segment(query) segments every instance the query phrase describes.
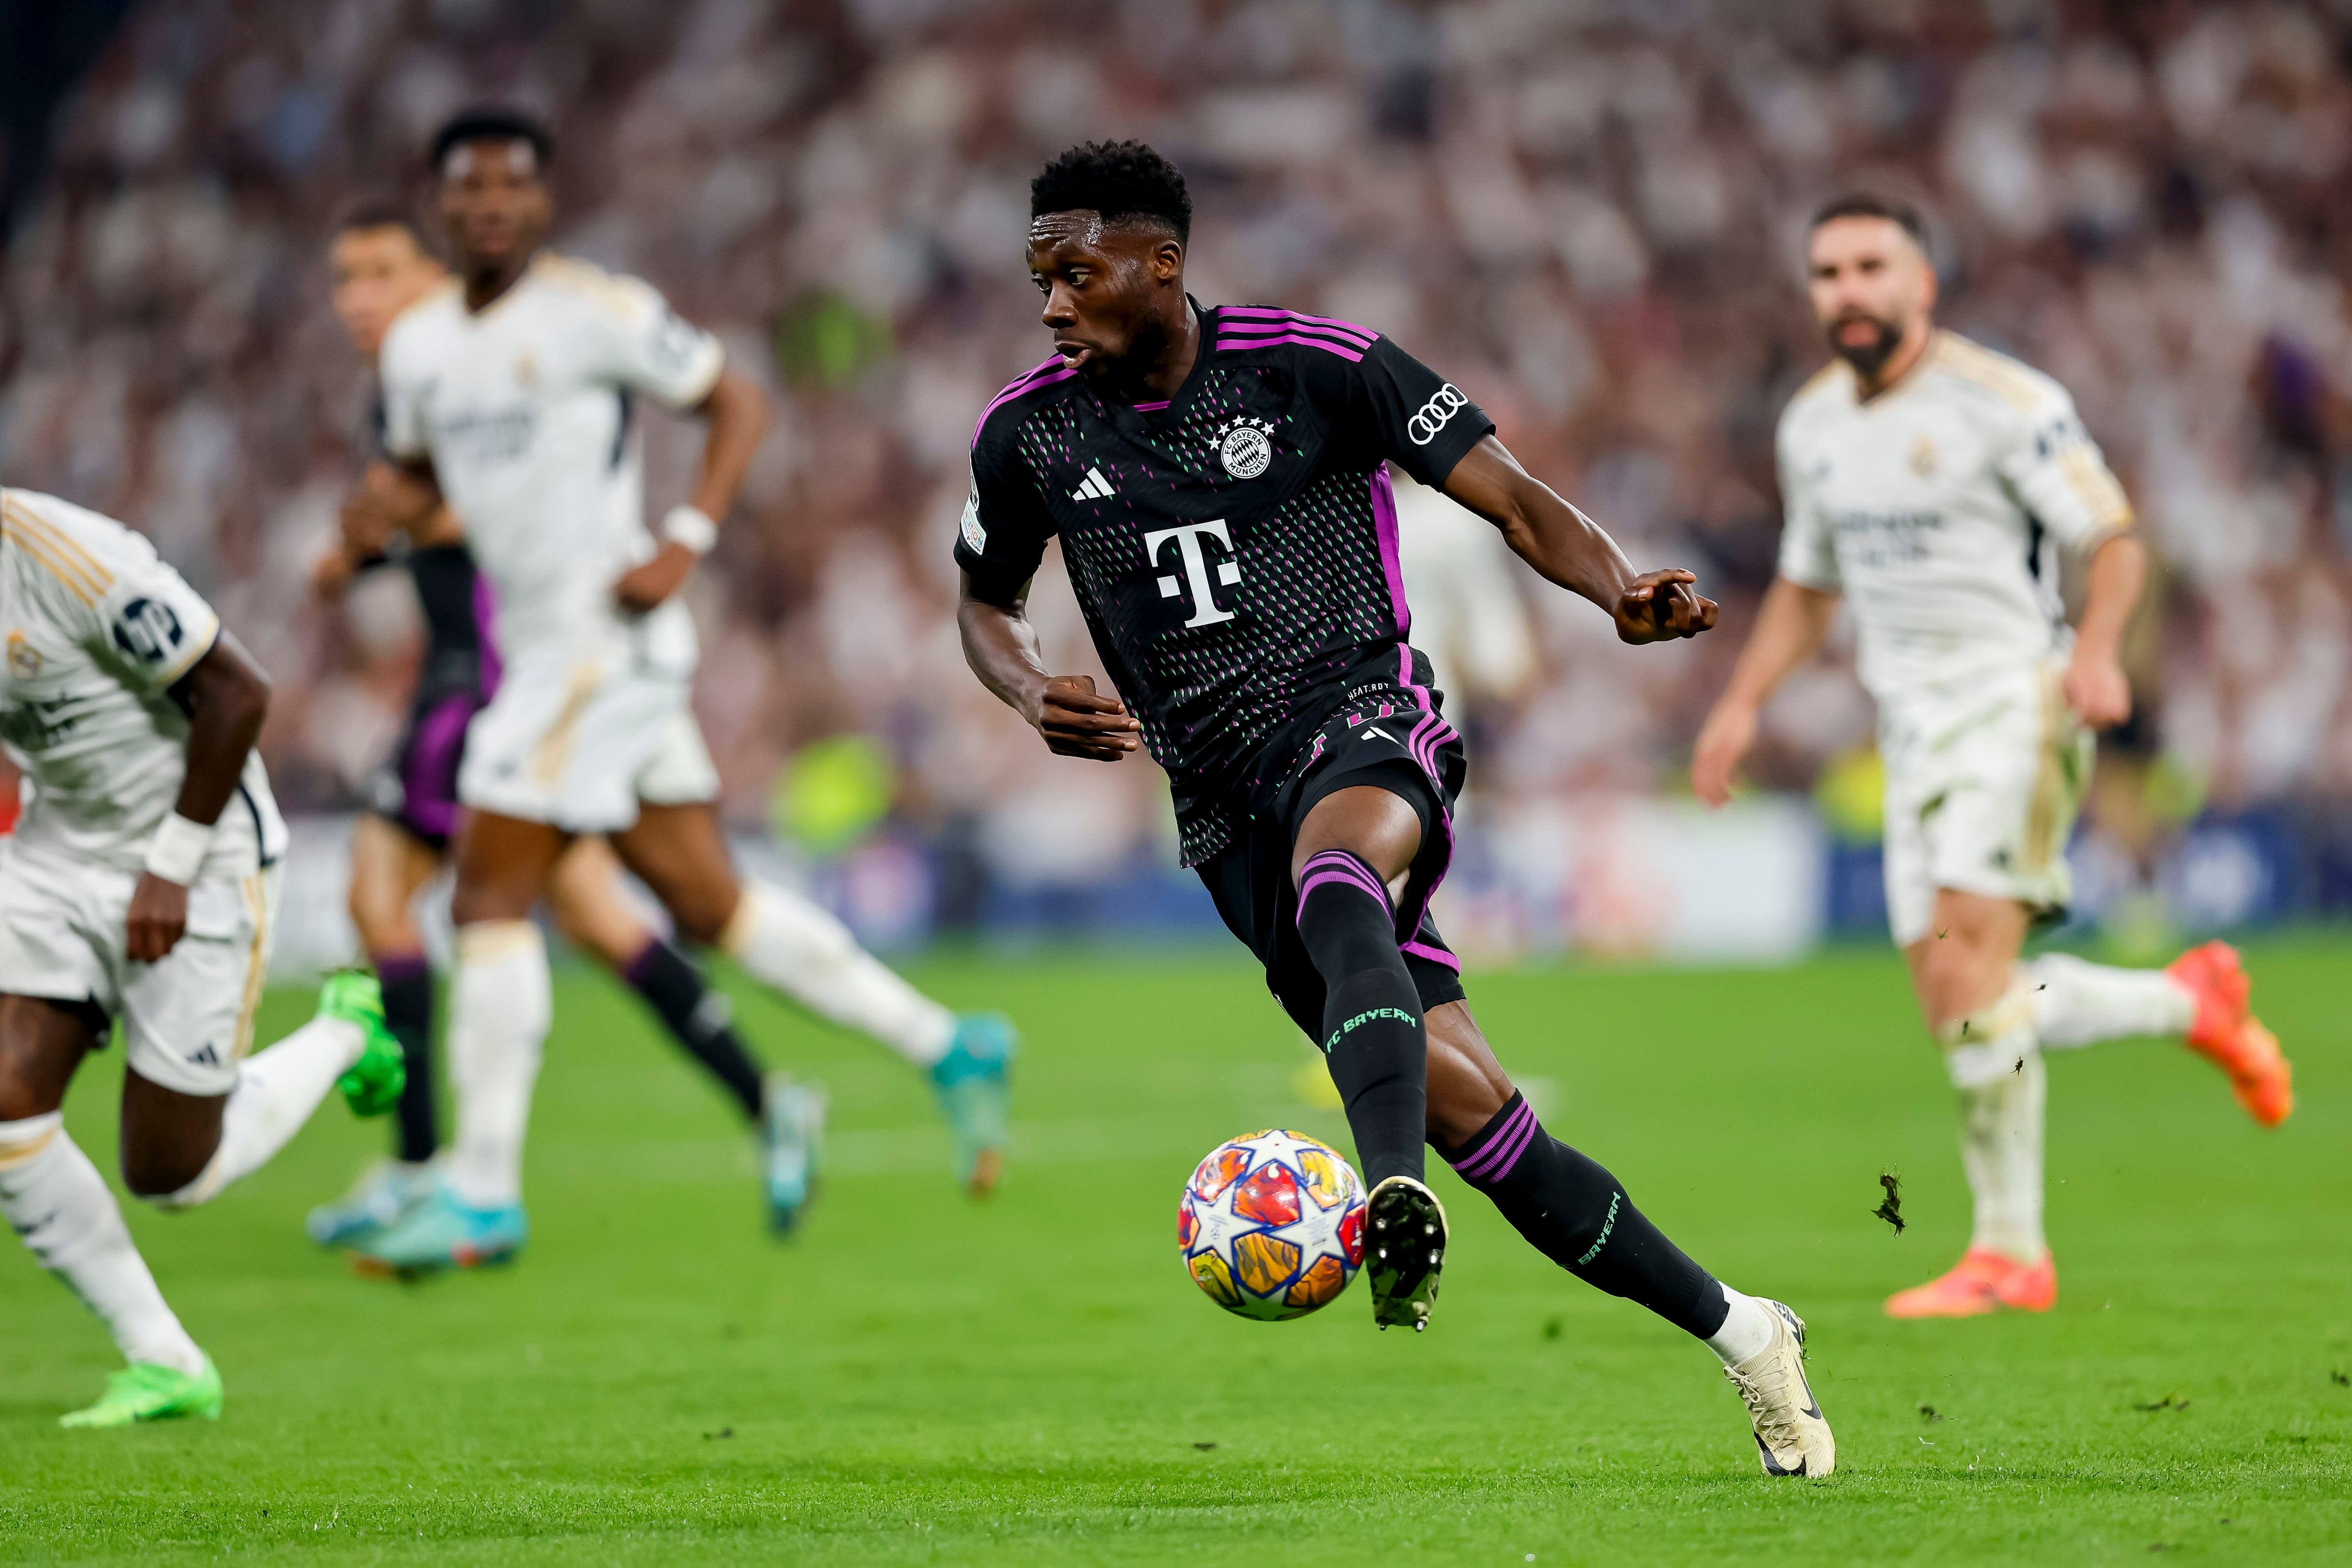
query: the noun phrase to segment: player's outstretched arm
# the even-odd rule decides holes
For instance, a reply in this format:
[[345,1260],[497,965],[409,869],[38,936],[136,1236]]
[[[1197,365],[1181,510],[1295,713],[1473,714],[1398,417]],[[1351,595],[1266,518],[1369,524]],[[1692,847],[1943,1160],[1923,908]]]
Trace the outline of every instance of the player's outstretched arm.
[[2122,637],[2139,597],[2146,576],[2146,550],[2137,538],[2126,534],[2113,534],[2097,545],[2089,562],[2084,607],[2069,666],[2062,678],[2062,695],[2084,725],[2095,730],[2125,723],[2131,716],[2132,694],[2119,657]]
[[1052,676],[1045,671],[1040,640],[1025,613],[1026,584],[1002,605],[979,596],[969,574],[964,575],[957,618],[966,660],[982,684],[1024,717],[1056,754],[1112,762],[1139,748],[1139,725],[1117,696],[1097,695],[1092,676]]
[[[246,759],[257,741],[271,695],[268,680],[225,628],[210,648],[167,694],[190,716],[185,773],[173,815],[158,836],[195,831],[193,851],[200,860],[203,842],[237,786]],[[135,886],[127,916],[127,955],[136,962],[155,962],[169,954],[185,930],[188,883],[194,878],[194,866],[163,868],[176,874],[159,874],[155,852],[151,852],[149,865]]]
[[[771,423],[767,395],[752,381],[732,371],[722,371],[703,401],[691,411],[706,420],[704,446],[689,504],[664,519],[662,547],[654,557],[625,572],[614,585],[614,594],[625,608],[640,613],[654,609],[681,587],[698,560],[715,543],[716,525],[731,510],[751,464]],[[681,522],[680,513],[693,514]]]
[[1696,794],[1711,807],[1728,801],[1733,778],[1754,741],[1761,706],[1790,672],[1811,658],[1822,646],[1835,613],[1839,595],[1777,576],[1765,595],[1755,630],[1738,659],[1729,685],[1708,716],[1695,747],[1692,776]]
[[1717,605],[1695,591],[1696,575],[1680,568],[1638,574],[1612,538],[1598,524],[1526,471],[1491,433],[1464,455],[1445,479],[1444,494],[1498,527],[1511,549],[1549,580],[1587,598],[1612,617],[1622,641],[1635,644],[1697,635],[1716,624]]

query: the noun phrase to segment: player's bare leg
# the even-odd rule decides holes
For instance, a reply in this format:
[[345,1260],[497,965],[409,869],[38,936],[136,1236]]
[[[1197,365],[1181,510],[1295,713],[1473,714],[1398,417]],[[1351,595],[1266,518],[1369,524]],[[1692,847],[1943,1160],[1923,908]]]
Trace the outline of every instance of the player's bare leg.
[[547,900],[558,930],[572,946],[593,955],[641,995],[684,1049],[725,1089],[763,1139],[763,1187],[771,1229],[788,1234],[797,1228],[814,1187],[822,1137],[823,1091],[795,1082],[785,1073],[765,1073],[735,1030],[725,993],[711,989],[688,956],[644,922],[621,886],[621,862],[604,838],[575,840],[556,864]]
[[1958,1267],[1937,1280],[1889,1298],[1885,1310],[1896,1317],[1976,1316],[2003,1307],[2043,1312],[2055,1302],[2056,1281],[2043,1230],[2043,1154],[2046,1073],[2036,1039],[2032,984],[2018,963],[2031,917],[2016,901],[1947,888],[1937,890],[1929,934],[1905,949],[1916,995],[1959,1101],[1963,1162],[1975,1204],[1971,1243]]
[[217,1414],[218,1376],[165,1301],[131,1239],[119,1206],[104,1179],[64,1128],[60,1106],[72,1074],[109,1021],[94,1006],[0,995],[0,1209],[40,1263],[56,1275],[104,1322],[129,1366],[159,1368],[195,1394],[194,1414]]
[[992,1015],[953,1015],[863,950],[839,921],[809,901],[761,882],[738,880],[713,809],[703,803],[643,804],[637,823],[613,837],[614,850],[669,910],[683,937],[724,950],[755,978],[830,1020],[875,1038],[928,1073],[957,1141],[959,1171],[974,1194],[991,1191],[1001,1175],[1006,1134],[1006,1088],[1013,1040],[1008,1024]]
[[314,1241],[328,1247],[350,1244],[394,1222],[430,1190],[439,1137],[432,1037],[435,1009],[434,974],[412,912],[414,899],[444,866],[444,856],[398,824],[374,813],[362,813],[352,822],[347,904],[363,950],[381,985],[386,1026],[401,1044],[406,1078],[395,1115],[393,1155],[372,1163],[344,1197],[310,1211],[305,1228]]
[[[65,1281],[106,1324],[128,1363],[96,1405],[65,1418],[68,1426],[110,1426],[179,1416],[217,1416],[223,1396],[218,1374],[163,1301],[101,1176],[64,1129],[60,1105],[72,1074],[111,1021],[93,1005],[0,995],[0,1209],[40,1262]],[[202,1204],[278,1153],[340,1078],[355,1108],[371,1114],[389,1108],[400,1087],[399,1049],[383,1026],[370,978],[341,975],[328,983],[319,1018],[240,1065],[236,1088],[226,1096],[194,1096],[163,1088],[133,1071],[126,1073],[121,1110],[121,1160],[131,1192],[173,1210]]]

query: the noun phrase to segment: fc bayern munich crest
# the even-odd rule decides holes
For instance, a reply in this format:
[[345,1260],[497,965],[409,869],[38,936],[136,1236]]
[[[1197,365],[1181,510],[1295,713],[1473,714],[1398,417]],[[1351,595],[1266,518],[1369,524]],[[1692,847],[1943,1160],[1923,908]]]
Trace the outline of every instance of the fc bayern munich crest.
[[1220,427],[1218,434],[1218,455],[1224,470],[1234,478],[1246,480],[1262,476],[1270,466],[1274,454],[1271,437],[1272,423],[1244,417]]

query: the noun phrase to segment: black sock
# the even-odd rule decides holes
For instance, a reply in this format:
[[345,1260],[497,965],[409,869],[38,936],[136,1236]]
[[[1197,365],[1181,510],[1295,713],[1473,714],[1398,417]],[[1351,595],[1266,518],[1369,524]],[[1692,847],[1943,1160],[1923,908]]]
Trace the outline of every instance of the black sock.
[[434,1016],[434,980],[429,962],[422,954],[379,958],[376,963],[386,1027],[402,1045],[406,1082],[397,1104],[395,1119],[395,1156],[403,1162],[419,1165],[432,1158],[438,1146],[435,1073],[431,1045]]
[[1340,850],[1316,854],[1302,870],[1297,925],[1304,946],[1327,986],[1321,1046],[1334,1082],[1340,1092],[1368,1188],[1394,1175],[1422,1180],[1426,1127],[1426,1040],[1419,994],[1397,944],[1392,908],[1378,875],[1361,859]]
[[1580,1278],[1608,1293],[1636,1301],[1693,1334],[1705,1339],[1719,1332],[1728,1311],[1720,1285],[1643,1217],[1607,1169],[1546,1134],[1521,1094],[1516,1094],[1465,1146],[1444,1155],[1459,1176],[1487,1197],[1531,1244]]
[[746,1116],[756,1123],[763,1112],[762,1071],[731,1027],[731,1010],[725,994],[711,990],[691,962],[671,944],[656,939],[626,967],[623,977],[650,1005],[677,1040],[735,1098]]

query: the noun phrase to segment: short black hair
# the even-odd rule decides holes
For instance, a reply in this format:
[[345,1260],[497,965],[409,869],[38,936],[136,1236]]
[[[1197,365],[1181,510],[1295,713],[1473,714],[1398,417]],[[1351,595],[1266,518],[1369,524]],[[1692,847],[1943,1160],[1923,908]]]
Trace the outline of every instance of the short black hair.
[[331,232],[335,235],[385,228],[398,228],[406,232],[421,254],[433,255],[423,227],[408,204],[391,194],[371,193],[352,199],[340,210]]
[[1924,252],[1927,246],[1927,226],[1918,208],[1907,203],[1868,191],[1853,191],[1832,199],[1814,212],[1808,232],[1837,219],[1857,217],[1885,219],[1897,224]]
[[1129,141],[1115,142],[1086,142],[1066,151],[1036,174],[1031,188],[1031,218],[1053,213],[1086,210],[1097,211],[1107,225],[1140,218],[1166,225],[1180,242],[1189,242],[1192,205],[1184,177],[1173,163],[1143,141]]
[[478,140],[520,141],[531,145],[538,166],[543,170],[553,160],[554,145],[551,134],[541,120],[522,110],[500,106],[479,106],[461,110],[443,124],[431,141],[428,165],[438,175],[451,150]]

